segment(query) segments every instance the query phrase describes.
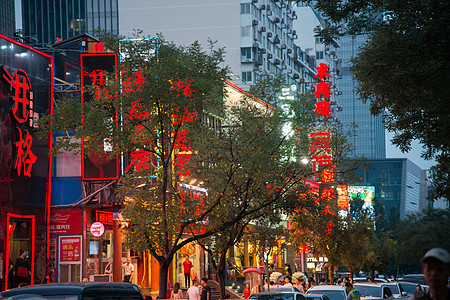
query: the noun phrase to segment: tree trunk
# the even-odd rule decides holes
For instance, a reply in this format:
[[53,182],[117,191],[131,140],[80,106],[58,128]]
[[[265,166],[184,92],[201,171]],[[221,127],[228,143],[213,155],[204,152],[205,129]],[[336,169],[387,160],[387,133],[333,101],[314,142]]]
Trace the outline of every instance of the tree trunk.
[[223,252],[223,250],[219,259],[219,263],[218,263],[216,272],[217,278],[218,284],[219,282],[220,295],[221,299],[225,299],[225,282],[227,273],[226,272],[226,250],[224,254]]
[[170,263],[168,263],[165,261],[162,263],[160,263],[160,269],[159,288],[159,299],[165,299],[169,298],[167,295],[167,286],[169,269]]
[[334,284],[334,267],[333,265],[329,263],[328,271],[328,275],[330,282],[331,285]]
[[353,285],[353,269],[348,270],[350,271],[349,277],[350,279],[350,281]]
[[372,282],[376,282],[374,280],[375,276],[375,272],[373,269],[371,272],[371,278]]

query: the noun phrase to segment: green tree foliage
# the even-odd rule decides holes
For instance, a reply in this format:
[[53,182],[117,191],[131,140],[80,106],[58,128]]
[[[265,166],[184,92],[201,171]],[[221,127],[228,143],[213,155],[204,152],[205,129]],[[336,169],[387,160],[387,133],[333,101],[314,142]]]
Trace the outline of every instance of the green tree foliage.
[[[162,38],[119,43],[109,36],[105,41],[123,57],[117,74],[108,74],[107,94],[97,101],[80,104],[79,99],[66,99],[57,103],[54,115],[41,118],[41,135],[59,131],[70,133],[70,137],[59,139],[54,146],[54,152],[77,149],[83,137],[85,149],[91,151],[103,151],[105,141],[113,145],[112,153],[129,155],[125,170],[118,183],[118,195],[125,199],[123,214],[129,225],[127,241],[132,249],[150,252],[160,264],[159,297],[165,299],[169,267],[176,252],[189,243],[223,232],[232,232],[237,238],[242,229],[260,210],[272,208],[297,198],[301,190],[292,188],[305,176],[305,168],[295,160],[280,161],[291,154],[282,146],[286,141],[279,132],[284,120],[282,114],[267,107],[258,107],[244,100],[233,107],[225,105],[224,80],[228,69],[220,67],[223,60],[223,49],[216,49],[212,43],[205,52],[197,42],[184,48],[167,42]],[[179,156],[190,154],[190,161],[182,169]],[[136,154],[145,152],[145,161],[136,160]],[[121,123],[115,118],[116,112],[120,113]],[[121,86],[123,93],[116,93]]]
[[411,140],[416,139],[424,145],[422,156],[426,159],[436,159],[437,163],[431,170],[433,192],[432,196],[450,198],[449,172],[450,168],[450,141],[446,138],[450,132],[449,124],[445,121],[448,117],[450,110],[447,84],[450,79],[450,72],[447,66],[450,59],[448,54],[450,30],[448,23],[450,15],[450,2],[440,0],[374,1],[351,0],[347,1],[320,0],[314,1],[314,5],[331,22],[320,34],[326,37],[326,41],[331,42],[332,38],[344,35],[369,34],[369,40],[353,60],[351,68],[359,85],[358,90],[362,100],[370,102],[372,115],[383,114],[387,130],[396,133],[392,142],[403,151],[411,150]]
[[450,210],[435,209],[423,211],[423,212],[408,216],[405,220],[400,222],[396,233],[401,250],[401,259],[403,270],[400,271],[411,272],[421,272],[420,260],[427,251],[434,247],[441,247],[445,249],[450,249],[450,241],[448,237],[448,232],[450,232]]

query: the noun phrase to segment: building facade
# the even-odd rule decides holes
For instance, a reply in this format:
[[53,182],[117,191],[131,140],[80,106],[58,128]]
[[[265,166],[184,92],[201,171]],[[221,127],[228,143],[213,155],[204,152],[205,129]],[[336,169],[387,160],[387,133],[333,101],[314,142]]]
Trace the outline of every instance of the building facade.
[[339,41],[340,47],[337,51],[337,55],[342,61],[342,77],[338,83],[339,90],[342,94],[339,98],[339,103],[342,109],[338,114],[338,117],[343,126],[345,133],[350,131],[354,133],[349,139],[354,149],[354,156],[363,156],[369,159],[382,159],[386,157],[385,130],[382,115],[374,116],[370,114],[370,102],[363,103],[357,93],[357,83],[353,78],[353,74],[350,70],[350,60],[360,51],[360,47],[366,42],[367,36],[361,35],[359,36],[344,36]]
[[[38,51],[0,34],[0,74],[0,190],[0,267],[0,290],[16,287],[23,282],[29,284],[46,282],[48,272],[47,263],[49,256],[49,230],[51,186],[51,167],[52,159],[48,155],[52,144],[50,139],[38,139],[34,132],[36,121],[42,113],[51,113],[53,98],[53,58],[49,55]],[[18,259],[23,251],[28,262],[28,276],[14,274],[12,267],[18,271]]]
[[425,185],[426,178],[420,168],[408,159],[404,158],[398,159],[373,159],[368,161],[369,165],[367,169],[357,171],[356,173],[361,179],[360,185],[365,186],[373,186],[375,189],[375,196],[378,201],[384,205],[387,214],[394,206],[400,215],[400,219],[404,219],[408,215],[419,212],[424,205],[420,203],[426,203],[425,194],[422,192]]
[[35,0],[22,0],[21,4],[16,14],[21,14],[22,24],[22,34],[24,39],[37,46],[45,47],[58,41],[68,39],[84,33],[91,33],[96,29],[100,28],[112,34],[118,34],[118,0]]
[[293,27],[293,23],[297,16],[288,1],[260,0],[234,0],[230,1],[210,0],[198,0],[194,2],[188,2],[181,0],[168,1],[160,0],[153,1],[135,0],[127,1],[121,0],[119,4],[120,20],[120,35],[131,36],[135,29],[142,29],[144,35],[154,36],[158,33],[162,33],[166,39],[178,45],[188,45],[198,40],[205,50],[208,45],[208,40],[217,41],[217,47],[225,47],[226,55],[224,63],[230,67],[231,80],[245,89],[256,80],[260,74],[267,73],[278,75],[285,75],[289,84],[305,82],[310,82],[315,73],[315,63],[298,47],[294,43],[298,36]]
[[14,0],[2,0],[0,3],[0,34],[10,37],[13,37],[14,32],[15,28],[15,17]]

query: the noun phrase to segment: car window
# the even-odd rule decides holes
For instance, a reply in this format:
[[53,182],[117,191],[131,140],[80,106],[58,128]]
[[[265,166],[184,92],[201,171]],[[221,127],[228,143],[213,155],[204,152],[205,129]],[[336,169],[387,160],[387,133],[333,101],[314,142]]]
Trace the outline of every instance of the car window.
[[395,283],[391,284],[386,284],[384,285],[388,286],[393,294],[399,294],[401,293],[398,288],[398,285]]
[[79,296],[77,295],[45,295],[45,298],[48,299],[53,299],[70,300],[78,300],[79,298]]
[[390,288],[386,286],[386,287],[383,288],[383,297],[386,298],[391,297],[393,294]]
[[382,297],[382,293],[381,295],[382,290],[381,290],[380,286],[365,286],[355,285],[355,288],[359,290],[362,296],[381,297]]
[[345,296],[344,291],[328,290],[315,289],[313,290],[308,290],[307,294],[321,294],[326,295],[329,299],[330,300],[341,300],[345,299]]
[[252,294],[250,297],[250,299],[270,300],[294,300],[293,294],[289,293],[267,293],[263,294]]

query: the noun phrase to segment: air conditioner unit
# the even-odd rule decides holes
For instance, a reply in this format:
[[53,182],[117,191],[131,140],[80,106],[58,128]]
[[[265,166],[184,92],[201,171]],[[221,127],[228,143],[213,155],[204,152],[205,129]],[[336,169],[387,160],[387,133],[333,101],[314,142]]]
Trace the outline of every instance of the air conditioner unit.
[[280,18],[278,17],[277,17],[273,20],[275,23],[279,23],[280,22]]
[[268,37],[272,37],[273,33],[272,35],[272,32],[268,32],[267,35]]
[[266,9],[266,5],[262,4],[264,5],[261,5],[260,10],[265,10]]
[[288,32],[286,33],[291,34],[292,33],[292,29],[288,29]]
[[281,49],[286,49],[287,48],[286,44],[282,44],[281,47]]
[[93,282],[112,282],[112,275],[110,274],[100,274],[98,275],[90,275],[90,281]]
[[272,15],[272,11],[270,10],[267,11],[267,16],[271,16]]
[[252,23],[252,25],[256,26],[257,24],[258,26],[258,20],[253,20]]
[[287,51],[290,55],[292,53],[292,49],[288,49]]
[[259,31],[262,32],[266,32],[266,27],[263,26],[262,28],[261,26]]
[[274,64],[280,64],[281,63],[280,59],[275,59]]
[[257,0],[252,0],[252,3],[257,3],[259,1]]
[[253,45],[254,48],[258,48],[259,46],[258,42],[254,42]]
[[287,67],[288,66],[284,65],[283,64],[282,69],[287,69]]
[[273,55],[270,53],[268,53],[268,57],[269,59],[273,58]]

